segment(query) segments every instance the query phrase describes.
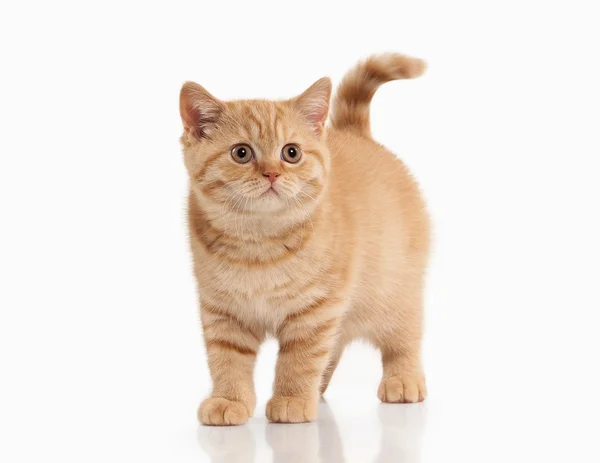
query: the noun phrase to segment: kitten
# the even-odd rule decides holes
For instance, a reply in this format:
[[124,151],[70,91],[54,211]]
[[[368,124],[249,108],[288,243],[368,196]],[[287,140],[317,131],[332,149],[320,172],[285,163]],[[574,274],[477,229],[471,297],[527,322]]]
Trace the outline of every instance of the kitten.
[[390,80],[418,77],[425,71],[424,61],[395,54],[373,55],[346,74],[332,103],[331,126],[325,129],[331,91],[331,80],[323,77],[300,95],[287,101],[220,101],[196,83],[185,83],[180,94],[180,110],[184,128],[182,141],[185,163],[190,176],[189,225],[195,272],[199,288],[201,316],[213,388],[211,396],[201,404],[198,415],[205,425],[237,425],[245,423],[255,410],[253,370],[260,345],[269,334],[279,339],[279,350],[273,396],[265,409],[269,421],[285,423],[308,422],[316,418],[319,397],[326,389],[346,345],[354,339],[366,339],[382,351],[383,377],[377,394],[383,402],[402,403],[422,401],[427,395],[420,353],[422,325],[423,282],[429,246],[428,217],[418,187],[404,164],[370,137],[369,104],[379,85]]

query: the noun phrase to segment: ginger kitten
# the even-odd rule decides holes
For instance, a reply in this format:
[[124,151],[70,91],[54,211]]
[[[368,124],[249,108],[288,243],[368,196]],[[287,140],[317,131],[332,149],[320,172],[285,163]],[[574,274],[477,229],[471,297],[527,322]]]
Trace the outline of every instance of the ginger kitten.
[[396,54],[374,55],[351,70],[343,80],[333,101],[330,127],[325,128],[331,91],[331,79],[322,78],[300,95],[287,101],[220,101],[197,84],[188,81],[181,90],[180,109],[185,131],[182,137],[184,159],[190,177],[189,226],[195,273],[199,288],[201,317],[213,387],[212,394],[200,405],[199,418],[205,425],[238,425],[246,422],[255,409],[253,370],[260,345],[269,334],[279,340],[279,350],[273,394],[265,412],[270,421],[285,423],[314,421],[319,397],[326,389],[346,345],[354,339],[366,339],[381,350],[384,374],[377,394],[383,402],[402,403],[422,401],[427,394],[420,353],[424,272],[427,262],[429,239],[428,217],[418,187],[403,163],[370,137],[369,104],[379,85],[390,80],[419,77],[426,68],[423,61]]

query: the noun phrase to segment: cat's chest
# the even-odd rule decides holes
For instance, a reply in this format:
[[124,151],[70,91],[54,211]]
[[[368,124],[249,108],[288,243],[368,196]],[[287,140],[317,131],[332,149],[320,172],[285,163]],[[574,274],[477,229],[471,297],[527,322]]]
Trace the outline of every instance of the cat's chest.
[[311,269],[308,259],[291,256],[282,261],[271,263],[259,263],[213,262],[206,267],[211,268],[207,273],[210,277],[210,285],[237,298],[246,301],[256,301],[262,306],[269,305],[271,300],[293,291],[314,273],[314,265]]
[[294,281],[305,279],[315,272],[314,260],[316,251],[313,243],[309,243],[302,234],[293,234],[282,239],[266,239],[262,242],[244,241],[233,239],[224,235],[219,235],[211,241],[204,238],[202,247],[197,247],[195,254],[196,264],[203,269],[201,273],[209,278],[208,284],[218,286],[220,290],[239,295],[244,295],[254,300],[293,285]]
[[278,262],[266,264],[235,263],[219,260],[213,256],[205,255],[198,273],[201,291],[209,294],[212,300],[217,299],[252,324],[262,325],[269,331],[273,330],[291,313],[298,311],[309,297],[321,295],[326,291],[326,286],[320,276],[319,265],[305,253],[298,255],[292,255]]

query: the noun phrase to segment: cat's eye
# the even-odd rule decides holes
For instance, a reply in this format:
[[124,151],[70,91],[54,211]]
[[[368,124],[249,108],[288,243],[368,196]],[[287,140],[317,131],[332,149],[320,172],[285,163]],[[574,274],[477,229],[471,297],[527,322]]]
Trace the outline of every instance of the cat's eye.
[[252,148],[248,145],[244,144],[240,144],[232,148],[231,153],[232,158],[238,163],[244,164],[250,161],[254,156]]
[[290,163],[294,164],[300,161],[302,156],[302,152],[298,146],[294,144],[288,144],[282,149],[281,156],[284,161]]

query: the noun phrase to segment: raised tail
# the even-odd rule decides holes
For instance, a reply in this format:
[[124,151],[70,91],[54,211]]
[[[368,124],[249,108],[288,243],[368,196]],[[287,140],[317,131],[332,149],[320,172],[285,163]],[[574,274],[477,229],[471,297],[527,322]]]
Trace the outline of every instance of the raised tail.
[[424,61],[398,54],[389,53],[371,56],[358,64],[345,75],[338,88],[332,104],[331,117],[331,124],[335,129],[351,131],[370,138],[370,103],[378,87],[382,84],[393,80],[414,78],[420,76],[427,69]]

